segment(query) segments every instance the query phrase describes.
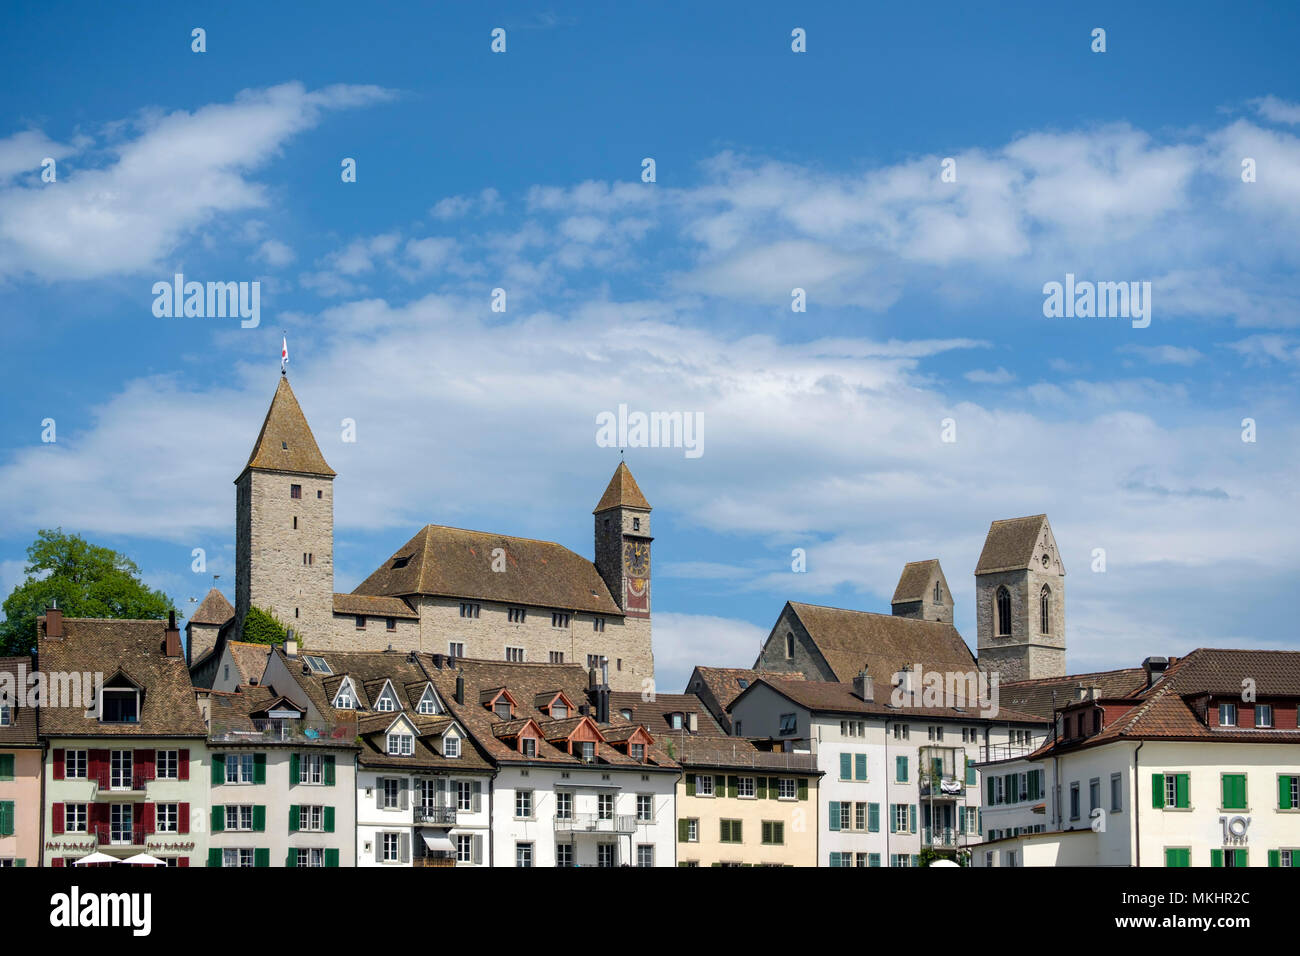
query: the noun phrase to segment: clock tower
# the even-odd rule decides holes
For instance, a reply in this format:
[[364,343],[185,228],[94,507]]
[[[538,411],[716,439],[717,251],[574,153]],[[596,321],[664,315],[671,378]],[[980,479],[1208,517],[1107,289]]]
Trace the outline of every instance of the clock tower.
[[595,518],[595,564],[615,600],[629,619],[646,619],[647,627],[651,610],[650,577],[651,565],[650,506],[625,463],[620,463],[593,513]]

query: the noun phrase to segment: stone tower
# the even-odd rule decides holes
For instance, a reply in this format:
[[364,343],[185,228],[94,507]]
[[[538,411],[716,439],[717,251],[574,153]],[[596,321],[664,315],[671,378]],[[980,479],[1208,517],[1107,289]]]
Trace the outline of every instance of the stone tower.
[[1046,514],[992,522],[975,571],[976,587],[979,667],[986,672],[999,672],[1002,682],[1064,676],[1066,646],[1064,568]]
[[924,561],[910,562],[905,565],[891,602],[891,613],[897,616],[953,624],[954,601],[937,558]]
[[333,509],[332,484],[335,473],[326,463],[286,377],[283,373],[248,462],[236,481],[236,639],[250,606],[268,610],[299,635],[304,646],[311,647],[313,636],[328,635],[333,628]]
[[650,524],[651,508],[625,463],[621,461],[593,513],[595,521],[595,565],[613,597],[625,614],[625,625],[630,643],[641,651],[640,656],[650,657],[649,667],[640,673],[653,674],[651,650],[651,578],[650,549],[652,540]]

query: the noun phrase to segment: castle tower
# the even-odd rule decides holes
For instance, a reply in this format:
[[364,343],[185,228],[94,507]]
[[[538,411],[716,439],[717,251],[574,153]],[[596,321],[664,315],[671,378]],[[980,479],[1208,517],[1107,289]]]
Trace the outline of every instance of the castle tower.
[[891,602],[892,616],[897,616],[953,624],[954,601],[937,558],[924,561],[906,563]]
[[625,463],[621,461],[593,513],[595,520],[595,565],[614,599],[626,614],[625,625],[630,643],[639,650],[638,656],[647,659],[639,673],[652,674],[651,614],[650,515],[652,509]]
[[1046,514],[992,522],[975,571],[976,587],[979,667],[986,672],[999,672],[1002,682],[1064,676],[1066,646],[1064,568]]
[[313,637],[330,634],[333,624],[333,509],[332,484],[335,473],[326,463],[286,377],[283,373],[248,462],[236,481],[236,595],[237,635],[250,606],[271,611],[310,648]]

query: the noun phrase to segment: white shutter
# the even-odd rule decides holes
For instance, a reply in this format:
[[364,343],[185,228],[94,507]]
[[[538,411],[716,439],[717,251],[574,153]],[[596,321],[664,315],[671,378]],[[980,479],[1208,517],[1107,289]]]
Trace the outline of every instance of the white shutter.
[[400,860],[403,864],[410,862],[410,833],[404,833],[399,836]]
[[474,781],[472,785],[472,812],[478,813],[481,809],[481,805],[482,781]]
[[472,838],[472,860],[474,864],[482,864],[482,855],[483,837],[480,835],[474,835]]
[[403,778],[399,782],[400,803],[399,804],[401,810],[407,810],[410,806],[409,783],[407,779]]

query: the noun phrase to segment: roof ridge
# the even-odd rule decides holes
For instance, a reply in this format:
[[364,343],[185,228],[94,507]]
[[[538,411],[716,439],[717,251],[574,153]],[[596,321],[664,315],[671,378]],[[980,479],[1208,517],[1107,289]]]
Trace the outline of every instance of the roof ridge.
[[843,612],[876,616],[902,622],[907,622],[903,626],[916,625],[938,625],[946,627],[954,627],[954,625],[946,622],[933,621],[904,617],[880,611],[870,611],[858,609],[843,608],[835,606],[813,604],[806,602],[788,601],[786,602],[793,607],[800,606],[826,610],[842,611]]

